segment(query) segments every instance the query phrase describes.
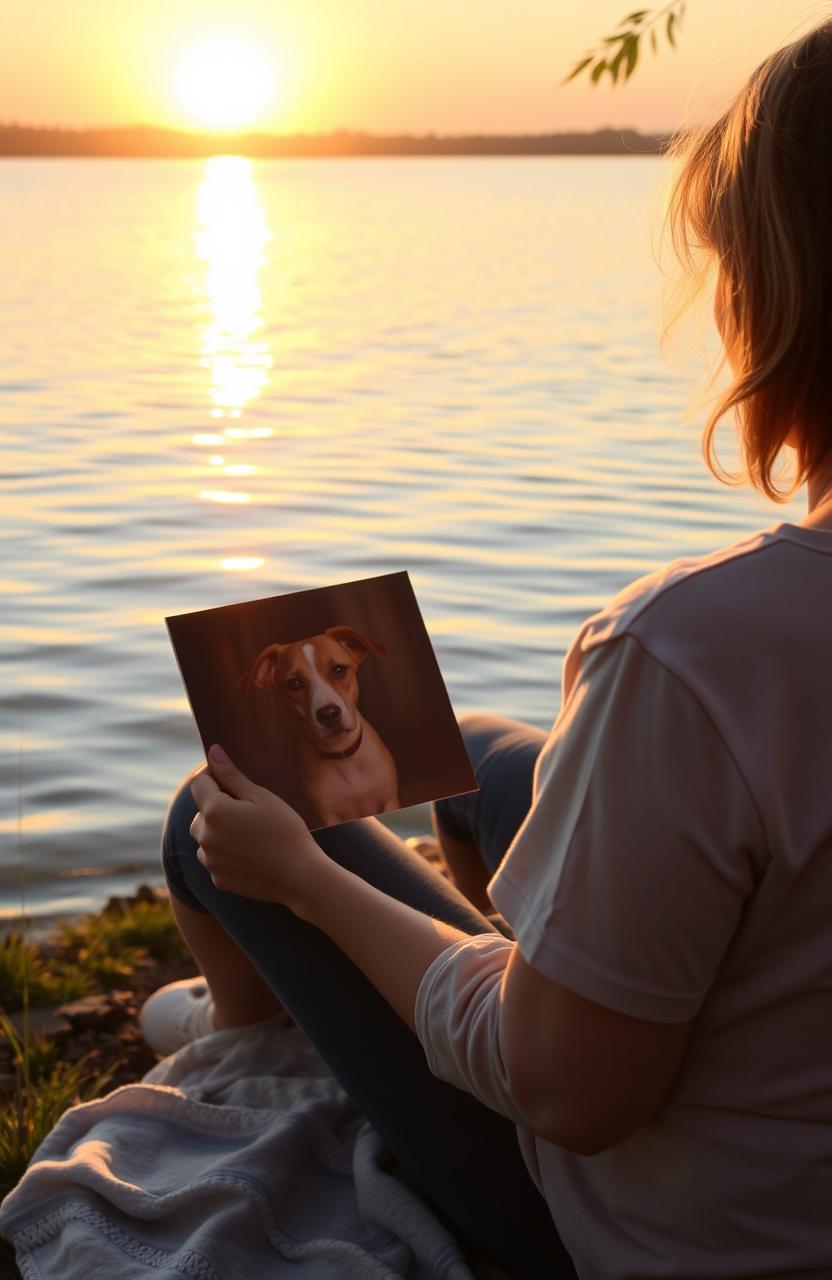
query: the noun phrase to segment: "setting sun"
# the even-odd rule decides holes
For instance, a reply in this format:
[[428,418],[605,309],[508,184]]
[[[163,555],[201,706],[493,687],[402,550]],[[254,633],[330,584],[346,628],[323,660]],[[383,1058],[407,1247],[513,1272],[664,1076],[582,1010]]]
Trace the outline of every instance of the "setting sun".
[[177,96],[184,110],[203,126],[225,130],[237,129],[255,122],[268,106],[273,93],[274,69],[255,44],[243,40],[216,38],[194,46],[181,58],[176,75]]

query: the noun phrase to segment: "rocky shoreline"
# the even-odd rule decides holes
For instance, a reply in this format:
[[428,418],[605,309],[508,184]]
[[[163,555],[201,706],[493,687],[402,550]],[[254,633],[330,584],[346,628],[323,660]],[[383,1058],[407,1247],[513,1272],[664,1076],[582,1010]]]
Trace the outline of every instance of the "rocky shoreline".
[[[67,1106],[141,1079],[160,1057],[144,1042],[138,1022],[139,1009],[152,991],[168,982],[196,975],[197,969],[179,937],[164,888],[142,884],[133,895],[111,898],[101,912],[72,927],[58,926],[46,936],[28,944],[24,931],[7,935],[2,944],[6,962],[5,1029],[0,1029],[0,1109],[2,1113],[4,1166],[0,1179],[0,1200],[17,1180],[9,1170],[22,1173],[31,1144],[46,1135],[34,1129],[47,1105],[52,1123]],[[87,991],[72,998],[42,1003],[43,994],[61,973],[71,973]],[[25,1009],[23,989],[7,990],[15,971],[7,958],[13,954],[31,961],[26,972],[38,975]],[[0,1238],[0,1280],[21,1280],[11,1247]],[[95,935],[104,925],[111,940],[107,949]]]
[[[191,957],[165,961],[148,953],[137,959],[127,984],[109,989],[100,984],[100,989],[68,1001],[30,1007],[28,1011],[28,1035],[31,1040],[41,1035],[58,1047],[60,1063],[73,1064],[87,1058],[91,1073],[110,1072],[110,1089],[139,1080],[159,1058],[144,1042],[138,1024],[139,1009],[148,995],[162,984],[198,974]],[[156,886],[141,885],[133,896],[110,898],[102,914],[122,915],[138,902],[167,904],[167,892]],[[15,1088],[14,1049],[7,1036],[0,1039],[0,1105]],[[38,953],[47,963],[68,960],[70,953],[69,946],[50,938],[35,944]],[[25,1016],[21,1009],[10,1014],[10,1020],[19,1034],[23,1035]]]

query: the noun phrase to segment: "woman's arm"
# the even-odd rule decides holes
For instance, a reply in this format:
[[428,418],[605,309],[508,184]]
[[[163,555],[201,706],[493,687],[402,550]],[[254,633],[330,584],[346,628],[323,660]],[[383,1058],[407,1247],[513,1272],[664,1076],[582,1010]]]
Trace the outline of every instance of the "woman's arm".
[[533,1133],[588,1156],[618,1144],[648,1122],[659,1109],[677,1073],[690,1036],[691,1020],[680,1023],[662,1023],[625,1016],[581,997],[543,975],[527,964],[518,948],[514,948],[503,979],[501,1027],[512,1093],[523,1107]]
[[327,858],[296,813],[270,791],[256,786],[211,750],[211,774],[201,773],[192,787],[200,811],[192,827],[202,859],[218,888],[282,903],[325,933],[348,955],[410,1027],[415,1030],[417,997],[422,979],[438,956],[445,954],[453,971],[442,986],[452,997],[428,1012],[429,1059],[441,1062],[440,1074],[539,1135],[587,1155],[616,1144],[649,1119],[659,1107],[676,1072],[688,1038],[689,1024],[660,1024],[622,1016],[571,993],[528,966],[517,946],[503,939],[497,964],[492,951],[486,967],[480,942],[399,902]]
[[446,961],[458,969],[453,978],[454,1008],[441,1008],[433,1042],[452,1063],[450,1070],[438,1072],[539,1136],[584,1154],[593,1154],[621,1142],[655,1115],[676,1073],[689,1038],[690,1022],[665,1024],[626,1017],[577,996],[527,965],[517,945],[500,939],[500,973],[484,961],[482,951],[463,933],[397,901],[331,861],[312,898],[298,913],[321,929],[351,958],[411,1028],[416,1029],[416,1000],[421,981],[433,961],[456,942],[464,945]]

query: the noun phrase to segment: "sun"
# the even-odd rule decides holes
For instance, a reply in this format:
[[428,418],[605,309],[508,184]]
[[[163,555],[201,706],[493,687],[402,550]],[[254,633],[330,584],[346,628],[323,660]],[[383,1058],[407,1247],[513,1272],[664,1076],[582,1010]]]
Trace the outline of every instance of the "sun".
[[176,91],[180,104],[188,114],[204,126],[221,130],[234,130],[255,122],[268,106],[273,92],[274,70],[258,47],[249,41],[229,38],[215,38],[195,44],[182,58],[176,70]]

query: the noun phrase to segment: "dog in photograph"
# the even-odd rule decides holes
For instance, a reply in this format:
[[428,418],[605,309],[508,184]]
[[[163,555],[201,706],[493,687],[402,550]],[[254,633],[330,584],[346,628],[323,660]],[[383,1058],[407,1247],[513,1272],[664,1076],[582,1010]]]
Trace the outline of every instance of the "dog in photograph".
[[358,669],[369,653],[383,659],[388,656],[386,646],[347,626],[334,626],[323,633],[287,644],[275,643],[261,650],[243,680],[247,691],[254,687],[269,691],[275,699],[280,699],[297,719],[299,728],[299,765],[302,785],[320,825],[325,826],[399,808],[397,769],[392,754],[358,708],[359,692]]

